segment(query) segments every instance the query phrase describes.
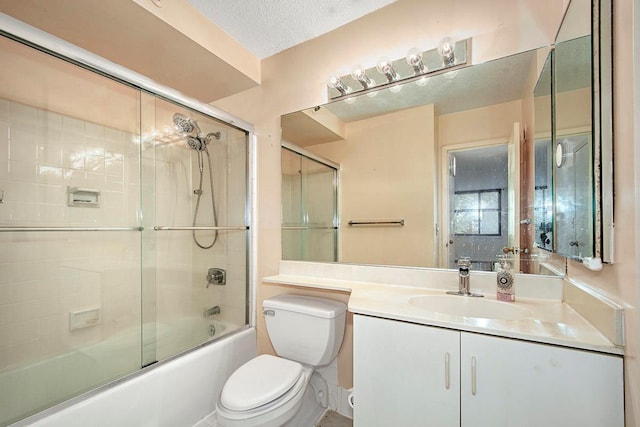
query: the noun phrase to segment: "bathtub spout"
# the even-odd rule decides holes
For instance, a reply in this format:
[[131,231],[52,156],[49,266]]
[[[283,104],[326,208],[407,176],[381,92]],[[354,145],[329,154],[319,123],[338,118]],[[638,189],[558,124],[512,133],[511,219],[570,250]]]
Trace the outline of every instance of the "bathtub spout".
[[211,307],[204,310],[204,317],[210,317],[215,315],[220,314],[221,310],[219,306],[217,305],[212,307]]

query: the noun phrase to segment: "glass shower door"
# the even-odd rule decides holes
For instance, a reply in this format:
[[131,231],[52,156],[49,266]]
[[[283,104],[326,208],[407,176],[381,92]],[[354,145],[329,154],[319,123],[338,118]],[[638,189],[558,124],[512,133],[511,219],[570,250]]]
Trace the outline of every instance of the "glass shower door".
[[283,147],[282,152],[282,252],[284,260],[309,260],[330,262],[337,261],[337,170],[332,167]]
[[247,162],[248,142],[247,133],[206,115],[151,95],[143,97],[143,185],[151,191],[143,192],[145,246],[143,253],[146,266],[143,277],[144,297],[143,316],[145,345],[143,355],[146,364],[167,358],[230,332],[248,323],[248,283]]
[[0,365],[0,425],[5,425],[137,370],[140,366],[140,241],[139,206],[140,144],[140,91],[4,37],[0,37],[0,62],[11,65],[0,70],[2,93],[0,97]]

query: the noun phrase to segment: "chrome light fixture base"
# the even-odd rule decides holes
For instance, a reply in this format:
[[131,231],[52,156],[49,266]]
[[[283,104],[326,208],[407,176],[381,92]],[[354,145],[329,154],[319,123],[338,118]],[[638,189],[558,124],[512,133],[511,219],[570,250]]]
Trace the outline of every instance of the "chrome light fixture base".
[[[428,82],[428,78],[441,74],[449,73],[465,66],[470,62],[471,52],[471,38],[455,42],[454,52],[446,52],[446,57],[439,53],[439,48],[435,48],[422,52],[417,49],[412,49],[406,57],[412,56],[412,62],[405,57],[391,61],[387,60],[384,67],[378,64],[365,69],[360,68],[356,79],[353,74],[332,77],[328,85],[328,99],[333,100],[339,100],[343,98],[347,98],[412,81]],[[376,85],[375,81],[384,82]],[[340,82],[337,88],[336,82]]]

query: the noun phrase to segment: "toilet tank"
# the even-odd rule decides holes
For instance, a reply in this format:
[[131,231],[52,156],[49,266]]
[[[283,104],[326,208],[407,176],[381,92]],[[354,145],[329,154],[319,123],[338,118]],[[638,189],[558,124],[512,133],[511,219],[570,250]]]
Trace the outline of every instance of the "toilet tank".
[[263,301],[263,311],[269,337],[277,354],[281,357],[313,366],[321,366],[329,364],[337,355],[342,343],[345,327],[346,307],[344,303],[323,298],[295,295],[280,295]]

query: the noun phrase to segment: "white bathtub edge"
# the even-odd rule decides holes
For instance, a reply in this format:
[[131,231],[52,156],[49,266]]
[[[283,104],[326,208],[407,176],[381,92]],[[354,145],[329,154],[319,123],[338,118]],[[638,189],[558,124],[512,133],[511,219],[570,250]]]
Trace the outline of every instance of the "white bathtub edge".
[[146,372],[57,411],[43,418],[36,416],[17,422],[11,426],[58,427],[111,427],[115,425],[129,425],[162,427],[193,426],[207,419],[214,410],[218,395],[225,381],[237,367],[254,357],[257,353],[255,328],[250,328],[172,360]]

